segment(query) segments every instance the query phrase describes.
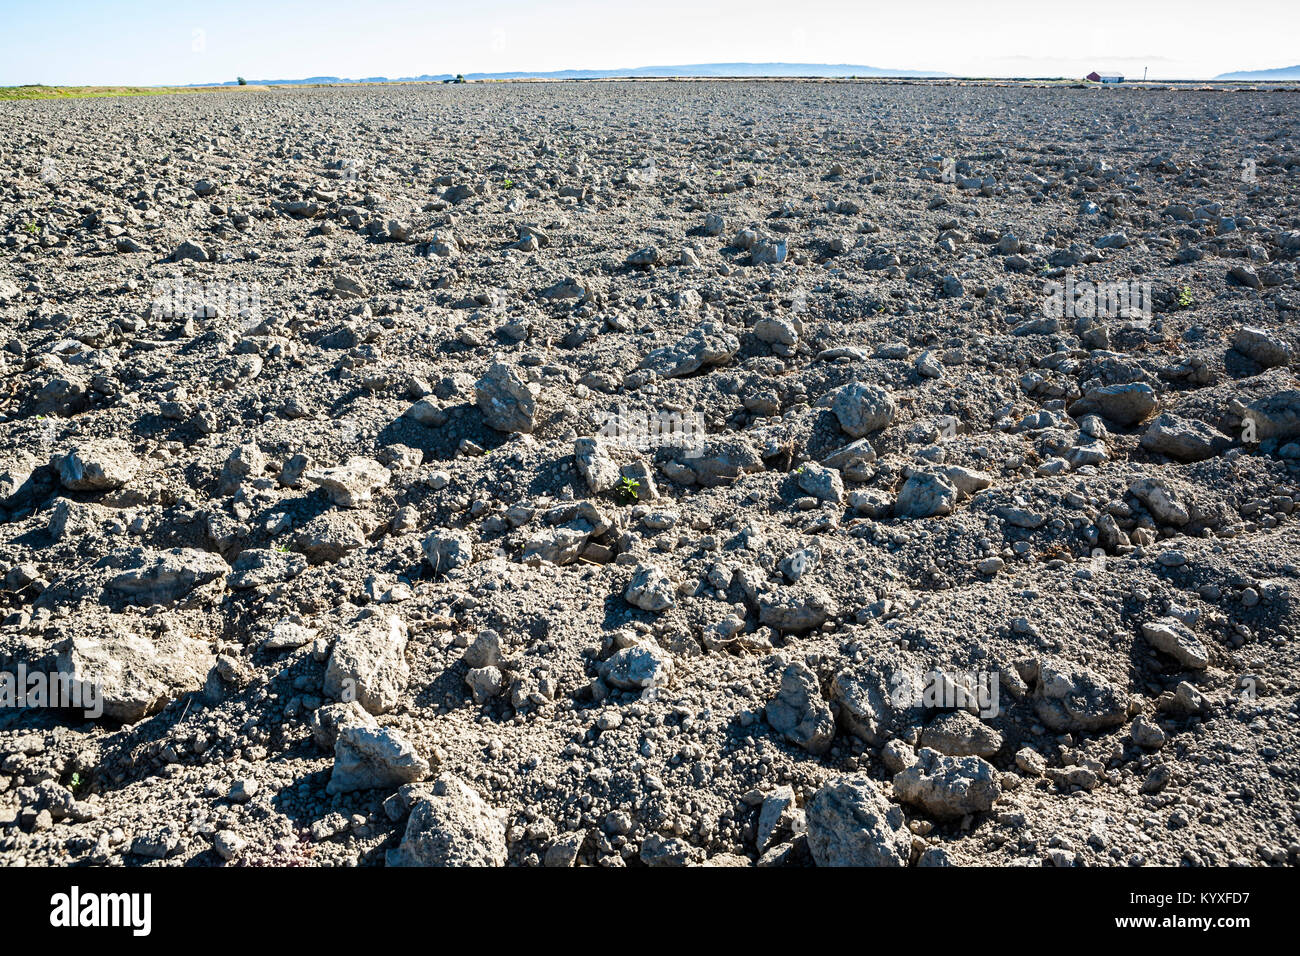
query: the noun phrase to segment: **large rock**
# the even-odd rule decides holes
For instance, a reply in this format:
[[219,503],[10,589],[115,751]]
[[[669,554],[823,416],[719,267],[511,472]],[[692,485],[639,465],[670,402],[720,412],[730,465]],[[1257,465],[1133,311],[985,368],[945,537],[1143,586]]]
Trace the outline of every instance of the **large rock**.
[[425,559],[435,572],[443,572],[459,568],[470,563],[473,558],[473,540],[468,532],[445,529],[432,531],[425,539],[422,546]]
[[1289,389],[1274,393],[1252,402],[1247,408],[1242,420],[1253,423],[1254,441],[1262,441],[1272,438],[1284,439],[1300,437],[1300,390]]
[[797,483],[802,491],[819,499],[838,504],[843,499],[844,490],[842,478],[838,471],[814,462],[807,462],[798,471]]
[[870,777],[863,773],[838,777],[818,790],[806,808],[808,848],[817,866],[903,867],[908,863],[911,847],[911,835],[901,809],[891,804],[883,797]]
[[1146,450],[1185,462],[1199,461],[1213,457],[1221,453],[1231,445],[1231,439],[1206,423],[1197,420],[1185,419],[1169,413],[1162,413],[1147,426],[1140,443]]
[[1190,521],[1190,513],[1187,507],[1166,487],[1156,479],[1142,478],[1132,483],[1129,488],[1130,493],[1137,497],[1156,520],[1162,524],[1181,527]]
[[913,474],[906,480],[899,493],[895,508],[898,517],[917,518],[946,515],[952,512],[956,504],[958,493],[956,488],[944,476],[931,472],[918,472]]
[[769,725],[791,742],[814,754],[823,754],[829,750],[834,734],[835,726],[830,707],[823,698],[815,674],[803,664],[795,662],[788,665],[782,675],[778,693],[766,706],[765,714]]
[[1186,669],[1204,670],[1209,665],[1209,655],[1205,646],[1193,632],[1174,617],[1165,617],[1157,620],[1143,623],[1142,630],[1144,637],[1151,646],[1173,658]]
[[304,555],[293,552],[282,552],[274,550],[249,548],[242,551],[234,562],[227,585],[233,590],[243,590],[280,583],[292,579],[307,569],[308,561]]
[[716,322],[704,322],[675,343],[652,351],[640,362],[640,368],[653,371],[661,377],[668,378],[688,375],[707,367],[725,363],[741,349],[739,339]]
[[475,383],[476,404],[484,416],[486,424],[495,430],[508,433],[531,433],[535,427],[537,411],[537,396],[533,386],[514,367],[501,363],[494,363],[486,374]]
[[1092,388],[1084,396],[1069,407],[1069,414],[1077,419],[1087,414],[1097,414],[1118,425],[1128,427],[1144,421],[1158,407],[1158,400],[1153,389],[1148,384],[1135,382]]
[[673,460],[663,464],[663,471],[671,479],[683,484],[698,484],[703,487],[728,487],[746,474],[758,472],[764,469],[763,458],[744,435],[726,435],[711,438],[699,446],[680,453]]
[[575,441],[574,450],[575,463],[586,481],[591,493],[597,494],[614,489],[620,485],[621,473],[619,465],[610,455],[605,443],[597,437],[580,437]]
[[501,867],[508,861],[504,821],[483,799],[479,793],[451,774],[442,774],[435,782],[430,795],[418,801],[412,808],[401,845],[387,854],[386,863],[392,867],[428,866],[433,867]]
[[133,723],[164,707],[170,701],[186,693],[202,689],[215,660],[208,642],[192,638],[185,629],[160,618],[109,615],[81,620],[54,634],[57,672],[82,685],[94,685],[101,700],[103,717]]
[[84,440],[58,460],[59,477],[64,488],[73,491],[103,491],[117,489],[128,483],[134,476],[139,468],[139,463],[125,442],[119,439]]
[[1256,327],[1246,326],[1237,330],[1232,337],[1233,348],[1265,368],[1284,366],[1290,363],[1293,357],[1291,347],[1282,339]]
[[656,644],[648,641],[620,649],[600,665],[599,675],[606,684],[623,690],[639,690],[647,688],[665,686],[672,677],[673,663],[671,656]]
[[394,729],[369,727],[359,722],[349,722],[339,728],[335,744],[335,760],[326,792],[332,795],[371,789],[394,789],[401,785],[424,779],[430,771],[429,763],[420,756],[411,742]]
[[408,628],[399,617],[370,611],[337,637],[325,672],[324,689],[327,696],[344,701],[356,700],[369,713],[380,714],[391,710],[398,702],[409,676],[409,666],[405,658]]
[[917,760],[893,778],[895,794],[900,800],[920,807],[939,819],[951,819],[989,810],[1000,795],[1001,791],[996,768],[977,756],[956,757],[943,755],[925,746],[919,751]]
[[803,632],[819,626],[837,612],[837,606],[833,599],[823,591],[814,588],[791,590],[786,587],[777,591],[765,593],[758,598],[760,622],[782,631]]
[[0,457],[0,506],[11,507],[34,490],[32,477],[38,466],[37,459],[28,452],[21,450],[10,450]]
[[1124,691],[1084,668],[1043,662],[1040,666],[1033,699],[1035,711],[1040,721],[1050,729],[1058,731],[1096,731],[1120,725],[1127,719],[1128,698]]
[[845,730],[871,746],[882,746],[907,728],[919,725],[923,714],[921,678],[912,673],[910,664],[897,651],[885,651],[880,654],[842,670],[832,680],[830,692],[838,718]]
[[219,554],[190,548],[175,548],[164,551],[154,551],[142,548],[132,548],[107,554],[95,567],[117,571],[106,582],[105,589],[141,606],[175,603],[200,587],[217,583],[224,584],[224,579],[231,569]]
[[652,612],[660,612],[675,607],[675,587],[671,579],[659,568],[651,563],[637,566],[623,596],[627,601],[640,609]]
[[949,756],[967,756],[972,755],[985,758],[991,757],[999,751],[1003,744],[1002,736],[995,730],[985,724],[976,717],[962,710],[956,710],[939,716],[924,728],[919,745]]
[[359,456],[348,459],[345,465],[306,472],[304,477],[320,486],[336,506],[349,509],[356,508],[370,501],[375,491],[387,485],[391,476],[389,469],[370,458]]
[[860,382],[852,382],[837,391],[832,400],[831,408],[844,432],[854,438],[861,438],[890,424],[897,414],[897,405],[888,391],[882,387]]

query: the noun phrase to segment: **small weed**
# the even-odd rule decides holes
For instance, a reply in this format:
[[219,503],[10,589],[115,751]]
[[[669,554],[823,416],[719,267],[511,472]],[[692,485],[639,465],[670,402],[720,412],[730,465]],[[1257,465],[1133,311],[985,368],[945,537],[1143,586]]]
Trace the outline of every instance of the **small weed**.
[[1178,297],[1178,303],[1180,307],[1187,308],[1193,305],[1195,300],[1192,290],[1189,286],[1184,286],[1180,291]]
[[638,500],[639,494],[639,480],[627,477],[623,477],[618,490],[623,502]]
[[503,183],[504,188],[508,190],[514,188],[515,184],[513,180],[509,178],[506,178]]
[[40,230],[39,225],[34,221],[29,221],[24,227],[24,231],[29,235],[34,236],[38,234]]

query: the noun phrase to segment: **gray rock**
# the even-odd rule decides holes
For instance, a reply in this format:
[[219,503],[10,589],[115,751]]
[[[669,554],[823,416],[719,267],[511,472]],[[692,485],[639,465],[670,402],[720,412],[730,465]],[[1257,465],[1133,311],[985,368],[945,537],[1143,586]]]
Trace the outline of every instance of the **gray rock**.
[[1096,731],[1120,725],[1127,719],[1128,697],[1122,690],[1082,667],[1043,662],[1039,667],[1039,675],[1033,698],[1035,711],[1040,721],[1050,729],[1058,731]]
[[701,324],[672,345],[654,350],[643,359],[639,367],[653,371],[661,377],[668,378],[689,375],[703,368],[722,364],[730,360],[740,349],[739,339],[719,323],[709,321]]
[[475,704],[481,704],[499,695],[504,687],[504,678],[502,673],[496,666],[486,666],[471,669],[466,673],[465,681],[471,692]]
[[324,691],[330,697],[343,701],[356,700],[371,714],[382,714],[395,707],[400,699],[410,673],[405,654],[408,631],[406,624],[397,616],[371,611],[363,614],[356,622],[337,636],[324,676]]
[[914,681],[908,661],[894,652],[881,654],[840,671],[832,680],[830,692],[839,721],[847,731],[872,747],[884,746],[890,739],[920,725],[923,712],[919,699],[921,688],[913,686]]
[[162,552],[139,548],[131,548],[106,555],[95,567],[118,571],[105,583],[105,589],[139,606],[176,603],[200,587],[223,587],[230,568],[219,554],[190,548],[174,548]]
[[1162,524],[1181,527],[1190,521],[1190,514],[1186,506],[1175,497],[1173,493],[1160,482],[1152,478],[1141,478],[1130,485],[1129,492],[1138,498],[1156,520]]
[[1231,439],[1206,423],[1197,420],[1185,419],[1169,413],[1161,413],[1148,425],[1141,439],[1141,446],[1149,451],[1185,462],[1199,461],[1213,457],[1221,453],[1231,445]]
[[386,864],[391,867],[502,867],[508,862],[504,820],[491,808],[479,793],[453,774],[441,774],[434,783],[431,792],[412,807],[401,845],[387,854]]
[[972,715],[962,710],[958,710],[940,715],[924,728],[919,745],[949,756],[965,756],[972,755],[986,758],[991,757],[1003,747],[1002,735]]
[[580,437],[575,441],[574,448],[575,463],[586,481],[589,489],[594,494],[599,494],[613,489],[619,486],[621,477],[620,467],[613,459],[603,441],[595,437]]
[[339,728],[335,744],[333,769],[326,790],[331,795],[371,789],[394,789],[400,785],[424,779],[430,771],[429,763],[420,756],[409,740],[393,728],[374,728],[354,723],[349,723]]
[[534,387],[514,368],[503,363],[495,363],[475,384],[476,403],[489,427],[502,432],[531,433],[535,427],[538,408]]
[[234,563],[227,583],[232,590],[243,590],[280,583],[290,580],[305,571],[308,566],[307,558],[302,554],[264,549],[250,549],[242,550]]
[[950,514],[956,505],[957,497],[957,489],[939,474],[931,472],[916,472],[908,478],[900,490],[895,509],[898,516],[908,518],[920,518]]
[[623,596],[627,601],[640,609],[652,612],[661,612],[675,606],[675,586],[670,578],[654,564],[643,564],[637,566]]
[[177,263],[185,261],[206,262],[210,260],[210,255],[202,245],[192,240],[185,240],[174,250],[170,257],[170,261]]
[[1292,349],[1284,340],[1261,329],[1249,326],[1245,326],[1237,330],[1232,337],[1232,346],[1239,352],[1265,368],[1284,366],[1291,362],[1293,357]]
[[764,593],[759,599],[759,621],[782,631],[801,632],[820,626],[837,611],[836,603],[829,595],[817,588],[801,592],[784,589],[778,592]]
[[887,426],[893,421],[897,413],[897,406],[889,392],[881,387],[860,382],[853,382],[839,389],[833,397],[831,408],[844,432],[854,438],[860,438]]
[[652,266],[656,264],[662,259],[659,250],[653,246],[647,246],[632,253],[626,259],[626,263],[630,266],[638,268],[644,268]]
[[782,675],[779,689],[775,697],[766,706],[765,715],[769,725],[791,742],[813,754],[823,754],[828,751],[834,736],[835,725],[830,707],[822,697],[816,675],[803,664],[796,662],[788,665]]
[[803,812],[796,807],[794,790],[789,786],[783,785],[778,787],[764,798],[760,811],[756,827],[755,844],[759,852],[764,852],[773,845],[782,842],[803,831],[806,825]]
[[334,751],[339,731],[346,726],[357,726],[378,730],[378,723],[356,700],[344,702],[327,703],[313,711],[310,726],[313,740],[322,749],[329,752]]
[[1243,419],[1254,423],[1255,441],[1262,441],[1272,438],[1284,439],[1300,437],[1300,390],[1288,389],[1271,394],[1253,402],[1248,406]]
[[778,264],[784,262],[788,255],[788,244],[785,240],[761,239],[750,248],[751,263],[755,265],[763,265]]
[[448,529],[442,529],[431,532],[424,540],[422,546],[425,559],[434,571],[439,573],[460,568],[470,563],[473,559],[473,540],[468,532]]
[[918,806],[936,818],[951,819],[988,811],[1002,793],[996,769],[980,757],[972,756],[955,757],[943,755],[925,746],[918,753],[918,760],[894,777],[894,790],[898,800]]
[[124,441],[117,439],[96,439],[82,442],[62,457],[58,463],[60,481],[64,488],[74,491],[103,491],[117,489],[127,484],[138,471],[140,464]]
[[1109,421],[1124,427],[1140,424],[1158,407],[1158,401],[1152,387],[1144,383],[1127,383],[1090,389],[1084,396],[1069,407],[1069,414],[1077,419],[1087,414],[1097,413]]
[[911,850],[911,835],[901,809],[890,804],[880,793],[874,781],[864,773],[838,777],[819,789],[807,806],[808,847],[815,863],[822,867],[843,866],[898,867],[907,866]]
[[354,509],[372,500],[374,492],[388,484],[391,476],[389,469],[368,457],[357,456],[351,458],[342,466],[307,472],[304,477],[320,486],[335,505],[343,508]]
[[620,649],[600,665],[599,674],[602,680],[611,686],[626,690],[638,690],[646,688],[667,686],[674,670],[672,657],[656,644],[649,641]]
[[813,462],[808,462],[801,466],[797,474],[797,483],[801,490],[820,499],[837,504],[842,501],[844,493],[843,481],[838,471]]
[[1173,658],[1186,669],[1204,670],[1209,665],[1209,654],[1204,644],[1186,625],[1171,616],[1154,621],[1144,622],[1142,626],[1143,635],[1151,646]]
[[110,615],[63,625],[53,635],[57,672],[83,688],[96,687],[104,716],[131,724],[163,708],[171,700],[202,688],[216,660],[208,643],[193,637],[180,624],[170,625],[163,620]]

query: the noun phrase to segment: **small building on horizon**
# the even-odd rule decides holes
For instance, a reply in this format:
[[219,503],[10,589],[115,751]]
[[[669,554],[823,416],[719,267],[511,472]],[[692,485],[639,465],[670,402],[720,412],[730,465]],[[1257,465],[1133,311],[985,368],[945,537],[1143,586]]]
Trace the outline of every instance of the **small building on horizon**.
[[1087,81],[1111,84],[1123,83],[1124,78],[1122,75],[1110,73],[1099,73],[1095,71],[1084,77]]

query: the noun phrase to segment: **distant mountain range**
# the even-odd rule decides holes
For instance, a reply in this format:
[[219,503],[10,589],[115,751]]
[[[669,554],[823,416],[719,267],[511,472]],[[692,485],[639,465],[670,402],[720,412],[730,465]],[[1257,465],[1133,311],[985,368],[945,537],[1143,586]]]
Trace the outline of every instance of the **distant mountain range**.
[[1221,74],[1214,79],[1223,80],[1300,80],[1300,65],[1266,70],[1232,72]]
[[[762,63],[718,63],[670,66],[650,66],[634,68],[601,70],[519,71],[496,73],[464,73],[465,80],[544,79],[594,79],[628,77],[851,77],[890,77],[894,78],[947,77],[952,75],[945,72],[884,69],[865,65],[838,64]],[[290,79],[247,80],[251,85],[288,85],[405,82],[434,82],[455,79],[455,73],[404,77],[369,77],[358,79],[324,76]],[[228,81],[218,84],[191,84],[235,86],[238,81]]]

